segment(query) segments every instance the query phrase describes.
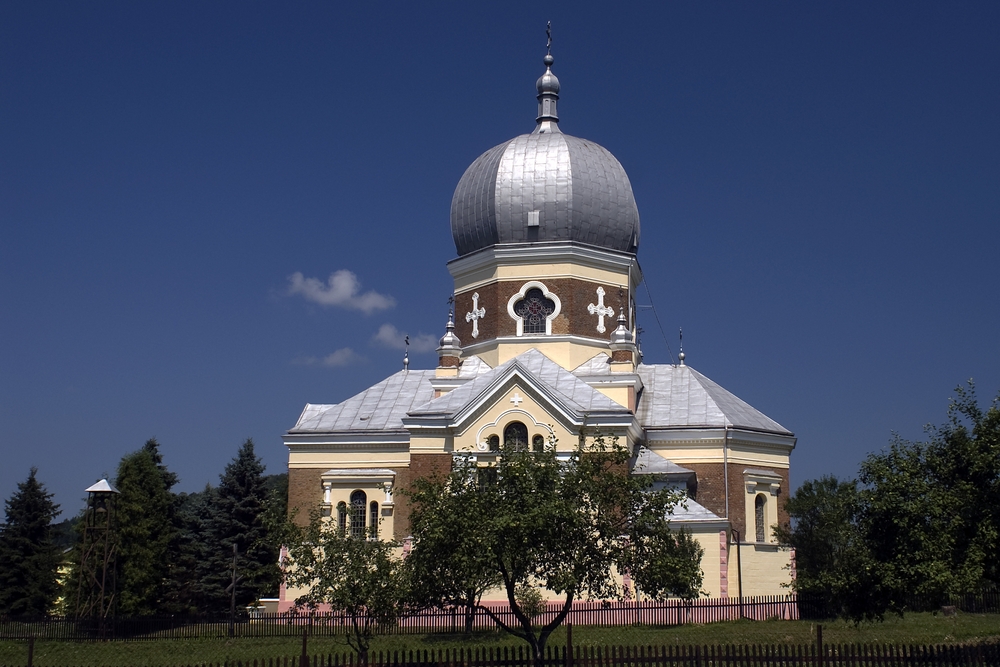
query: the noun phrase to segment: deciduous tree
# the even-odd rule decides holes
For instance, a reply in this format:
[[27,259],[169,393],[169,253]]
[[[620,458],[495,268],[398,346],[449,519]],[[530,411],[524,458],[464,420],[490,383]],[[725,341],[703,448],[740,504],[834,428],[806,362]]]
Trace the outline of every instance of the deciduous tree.
[[[671,595],[689,599],[698,596],[701,583],[700,548],[688,533],[670,531],[667,521],[673,508],[684,499],[681,494],[668,490],[654,492],[645,476],[628,475],[629,453],[615,441],[609,443],[599,437],[586,451],[578,450],[565,457],[557,456],[552,443],[543,452],[530,452],[504,447],[493,470],[476,468],[470,460],[458,461],[451,476],[418,486],[414,496],[414,556],[427,560],[439,558],[442,568],[462,568],[469,563],[467,554],[479,549],[486,554],[517,622],[511,623],[482,607],[504,629],[527,642],[537,663],[541,664],[548,636],[564,621],[575,600],[586,597],[605,600],[623,595],[614,572],[627,570],[649,596],[660,598]],[[448,508],[457,512],[468,506],[477,514],[462,523],[468,541],[456,552],[454,538],[444,531],[420,529],[439,524],[421,516]],[[554,617],[539,628],[533,621],[535,609],[524,609],[524,587],[542,586],[563,598]],[[450,602],[462,587],[451,582],[437,593],[441,603]],[[469,571],[479,573],[478,564]]]
[[297,604],[312,607],[327,605],[332,611],[344,613],[351,621],[351,631],[347,637],[349,645],[357,652],[362,663],[366,662],[371,639],[379,629],[394,622],[403,611],[408,597],[405,573],[400,560],[395,554],[398,547],[397,543],[349,536],[344,533],[332,522],[314,516],[308,528],[300,530],[289,542],[289,556],[286,566],[286,579],[291,586],[306,587],[310,592],[296,600]]

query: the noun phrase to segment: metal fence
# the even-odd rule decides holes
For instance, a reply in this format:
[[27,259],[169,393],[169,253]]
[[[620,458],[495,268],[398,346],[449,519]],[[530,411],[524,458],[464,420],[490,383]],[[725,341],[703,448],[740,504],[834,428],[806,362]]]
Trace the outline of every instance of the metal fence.
[[[23,638],[31,636],[51,640],[135,640],[173,638],[262,637],[301,635],[304,629],[309,635],[324,636],[341,635],[350,632],[354,618],[338,612],[267,614],[242,612],[236,616],[169,616],[111,617],[103,619],[77,619],[69,617],[50,617],[29,621],[0,616],[0,638]],[[613,626],[640,624],[662,626],[713,622],[746,618],[758,620],[798,618],[797,602],[793,596],[705,599],[692,601],[640,602],[576,602],[563,622],[576,625]],[[415,634],[463,632],[466,628],[465,608],[419,610],[402,616],[394,622],[380,627],[379,634]],[[471,629],[477,631],[499,629],[496,618],[510,625],[519,624],[508,605],[487,605],[490,609],[476,608],[472,615]],[[547,624],[557,616],[561,607],[553,604],[534,619],[537,625]]]

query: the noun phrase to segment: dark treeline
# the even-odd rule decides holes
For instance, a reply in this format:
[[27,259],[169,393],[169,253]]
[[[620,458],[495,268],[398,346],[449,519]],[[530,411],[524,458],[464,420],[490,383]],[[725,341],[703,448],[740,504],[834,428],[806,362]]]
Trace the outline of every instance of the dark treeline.
[[[240,609],[263,598],[277,595],[281,575],[277,565],[280,536],[287,504],[287,474],[267,476],[251,440],[244,442],[220,476],[218,485],[193,493],[174,493],[179,478],[165,466],[158,441],[150,439],[138,450],[121,458],[112,485],[117,489],[114,538],[115,549],[111,613],[133,616],[211,614],[230,610],[234,543],[236,547],[236,605]],[[0,525],[0,613],[29,619],[55,613],[73,616],[78,612],[78,602],[89,594],[81,569],[84,512],[57,523],[53,521],[60,512],[32,470],[28,478],[6,502],[6,521]]]
[[886,450],[871,454],[861,463],[857,479],[839,480],[830,476],[805,482],[786,503],[793,526],[778,528],[781,539],[796,550],[795,591],[815,602],[810,607],[817,616],[840,616],[855,620],[881,619],[887,612],[901,613],[908,609],[933,609],[956,597],[995,590],[1000,582],[1000,406],[999,395],[985,411],[978,405],[971,380],[968,388],[958,387],[944,425],[924,427],[929,439],[918,443],[895,437]]

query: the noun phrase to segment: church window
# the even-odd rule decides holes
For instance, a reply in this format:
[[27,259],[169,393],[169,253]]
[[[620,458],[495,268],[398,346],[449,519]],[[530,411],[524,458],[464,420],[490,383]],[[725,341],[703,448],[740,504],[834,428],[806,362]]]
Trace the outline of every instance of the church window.
[[375,500],[370,503],[369,524],[369,533],[371,538],[376,538],[378,534],[378,519],[379,505]]
[[476,471],[476,478],[478,489],[482,491],[491,486],[495,485],[497,481],[497,469],[494,467],[485,466],[487,467],[479,467]]
[[766,500],[764,494],[757,494],[755,501],[755,529],[756,533],[755,537],[757,542],[765,542],[765,508]]
[[350,497],[350,533],[351,537],[361,538],[365,537],[366,531],[366,516],[367,498],[365,492],[360,490],[355,490]]
[[337,504],[338,520],[338,527],[341,534],[345,533],[347,529],[347,518],[348,512],[346,503],[342,501]]
[[521,422],[511,422],[504,430],[504,444],[505,448],[515,451],[527,451],[528,447],[528,434],[527,427]]
[[499,436],[495,434],[488,436],[488,444],[490,451],[498,451],[500,444]]
[[532,437],[532,447],[533,451],[538,452],[544,451],[544,437],[539,434]]
[[555,304],[552,300],[545,297],[540,289],[534,288],[528,290],[524,297],[514,305],[514,312],[522,321],[522,330],[524,334],[546,334],[546,319],[555,311]]

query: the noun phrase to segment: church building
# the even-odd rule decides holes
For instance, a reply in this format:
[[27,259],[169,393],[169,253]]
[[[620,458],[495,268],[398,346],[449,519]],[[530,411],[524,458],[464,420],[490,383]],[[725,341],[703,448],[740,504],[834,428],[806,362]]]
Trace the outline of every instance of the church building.
[[[691,532],[703,547],[703,589],[711,598],[744,595],[784,595],[795,569],[790,552],[778,545],[771,527],[788,521],[782,504],[789,489],[789,459],[797,440],[791,432],[688,365],[681,352],[678,365],[644,364],[636,341],[635,294],[641,282],[639,213],[627,174],[616,158],[601,145],[561,132],[557,107],[560,85],[547,54],[544,73],[537,81],[538,112],[534,130],[486,151],[469,166],[456,187],[449,214],[457,256],[447,264],[454,281],[454,309],[438,348],[438,367],[426,370],[407,368],[338,404],[308,404],[283,440],[288,449],[289,506],[301,520],[316,509],[358,536],[375,529],[382,538],[407,543],[409,528],[407,498],[394,492],[422,476],[449,471],[455,455],[470,454],[483,465],[497,459],[501,443],[535,448],[553,440],[567,453],[597,435],[614,436],[632,452],[631,475],[652,475],[656,484],[687,490],[688,502],[663,520]],[[282,590],[281,611],[294,605],[295,591]]]

